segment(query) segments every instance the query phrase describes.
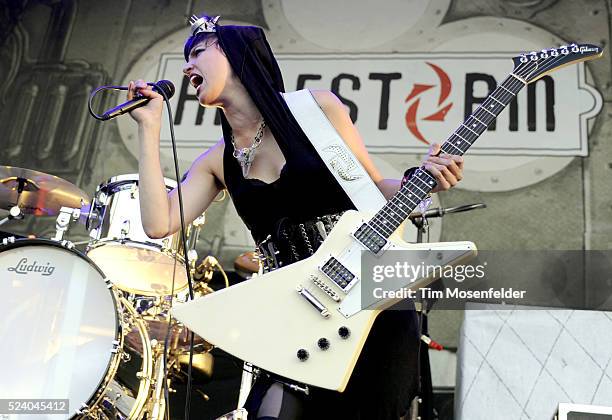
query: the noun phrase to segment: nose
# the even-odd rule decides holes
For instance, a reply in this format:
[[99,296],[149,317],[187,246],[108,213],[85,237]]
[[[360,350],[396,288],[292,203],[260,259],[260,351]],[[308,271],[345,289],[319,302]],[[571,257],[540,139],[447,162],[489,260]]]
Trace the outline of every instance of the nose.
[[192,63],[190,61],[186,63],[185,63],[182,70],[185,76],[189,76],[189,73],[192,71],[193,67]]

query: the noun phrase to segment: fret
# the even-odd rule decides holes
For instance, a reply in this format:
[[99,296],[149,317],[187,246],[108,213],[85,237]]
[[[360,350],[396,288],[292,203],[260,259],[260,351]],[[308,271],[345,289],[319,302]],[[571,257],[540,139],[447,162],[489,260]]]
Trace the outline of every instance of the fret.
[[[395,219],[397,216],[400,223],[401,223],[403,219],[399,218],[396,213],[389,209],[388,208],[385,212],[386,215],[392,217],[390,218]],[[389,207],[394,203],[390,202],[389,201],[388,206],[384,206],[387,207]],[[384,208],[383,209],[384,211]]]
[[399,205],[394,203],[393,202],[393,201],[389,201],[389,205],[391,206],[395,206],[397,212],[404,214],[404,217],[407,217],[408,215],[409,214],[402,210],[402,206],[401,202]]
[[[452,142],[448,141],[444,143],[441,148],[443,150],[445,145],[447,145],[453,148],[458,151],[461,156],[464,152],[463,150],[453,144]],[[461,141],[461,140],[457,142],[458,145]],[[452,154],[448,152],[446,150],[445,152],[450,154]]]
[[[474,140],[469,139],[472,144],[485,130],[487,126],[481,123],[479,125],[478,122],[473,116],[470,116],[466,121],[471,129],[471,132],[466,129],[464,134],[463,132],[462,135],[466,134],[465,133],[469,134],[476,133],[475,136]],[[462,127],[459,127],[459,128],[456,132],[460,131]],[[480,130],[482,127],[482,131],[480,133],[476,130]],[[463,137],[467,137],[469,136],[465,136]],[[469,120],[471,119],[472,121]]]
[[[463,155],[482,134],[486,131],[488,127],[514,98],[519,91],[524,87],[524,83],[518,75],[511,74],[496,88],[464,122],[459,125],[443,144],[441,149],[446,153]],[[368,223],[376,232],[387,239],[411,213],[427,196],[437,184],[436,178],[421,167],[411,178],[406,185],[400,188],[393,198],[386,203]]]
[[510,96],[509,94],[508,98],[504,98],[504,92],[498,87],[490,96],[495,99],[497,99],[496,96],[497,94],[499,97],[499,99],[501,99],[500,103],[504,103],[504,107],[508,105],[512,99],[513,97],[512,93],[510,91]]
[[[477,133],[471,129],[466,125],[462,123],[461,125],[477,136],[481,135],[478,133]],[[464,138],[460,136],[463,140],[465,140]],[[456,132],[455,134],[457,134]]]
[[472,116],[480,122],[487,127],[497,118],[494,114],[482,112],[482,107],[478,107],[474,112]]
[[502,85],[507,85],[511,90],[514,94],[515,94],[519,91],[525,86],[522,82],[518,82],[514,79],[513,79],[509,77],[503,82],[502,81]]
[[513,96],[516,95],[511,91],[507,89],[507,88],[502,85],[498,86],[503,89],[509,93]]
[[427,193],[427,192],[421,189],[415,184],[413,182],[409,181],[408,185],[412,185],[420,191],[424,193],[425,196]]
[[377,213],[377,214],[372,220],[372,226],[377,232],[383,236],[387,235],[386,238],[392,234],[394,230],[392,228],[384,226],[379,220],[382,216]]
[[478,108],[481,109],[482,109],[488,113],[492,116],[493,116],[493,120],[494,119],[498,116],[496,115],[491,112],[485,107],[481,106],[481,107]]
[[507,105],[503,103],[496,99],[493,95],[492,93],[488,98],[493,100],[503,107],[504,107]]
[[487,126],[489,125],[483,122],[475,116],[473,114],[472,117],[473,118],[485,127],[489,127]]
[[418,205],[418,201],[416,202],[414,202],[409,198],[413,196],[413,194],[406,195],[402,190],[403,188],[399,190],[398,193],[405,197],[411,204],[415,206]]

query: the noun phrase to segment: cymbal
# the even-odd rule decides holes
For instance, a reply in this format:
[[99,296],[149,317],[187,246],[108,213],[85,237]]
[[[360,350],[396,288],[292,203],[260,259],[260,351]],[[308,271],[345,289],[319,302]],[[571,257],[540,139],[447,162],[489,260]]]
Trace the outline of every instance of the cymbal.
[[20,207],[23,213],[41,216],[56,216],[62,207],[80,208],[85,204],[89,203],[89,196],[73,184],[68,181],[56,176],[33,170],[15,167],[0,165],[0,208],[7,210],[15,206]]

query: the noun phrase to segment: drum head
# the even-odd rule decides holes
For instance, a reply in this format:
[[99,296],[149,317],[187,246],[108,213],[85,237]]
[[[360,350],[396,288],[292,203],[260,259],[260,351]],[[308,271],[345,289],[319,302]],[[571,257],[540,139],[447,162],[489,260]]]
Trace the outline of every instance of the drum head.
[[111,282],[121,289],[136,294],[150,296],[168,295],[172,294],[174,281],[174,294],[183,290],[187,287],[187,277],[185,268],[182,260],[177,259],[168,253],[162,251],[156,247],[131,241],[117,242],[112,241],[96,244],[87,254],[103,271]]
[[96,266],[80,253],[66,249],[51,241],[39,240],[22,240],[0,250],[0,295],[3,299],[4,319],[0,326],[0,336],[4,340],[0,349],[0,392],[3,398],[56,398],[69,400],[69,414],[58,415],[57,419],[71,417],[83,403],[89,403],[107,375],[120,334],[118,325],[116,300]]

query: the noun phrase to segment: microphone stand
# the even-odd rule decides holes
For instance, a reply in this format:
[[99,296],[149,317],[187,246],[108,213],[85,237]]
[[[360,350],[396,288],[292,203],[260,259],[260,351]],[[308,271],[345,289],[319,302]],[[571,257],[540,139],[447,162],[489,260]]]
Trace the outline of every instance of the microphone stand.
[[[428,331],[427,321],[428,305],[428,300],[424,299],[421,291],[416,298],[415,307],[418,314],[418,335],[417,362],[417,393],[411,402],[410,409],[410,420],[419,420],[423,417],[419,416],[420,405],[423,401],[423,390],[421,366],[421,351],[427,351],[430,345],[426,342]],[[429,226],[427,222],[427,218],[441,218],[448,214],[464,212],[486,207],[485,203],[475,203],[466,205],[445,208],[439,207],[420,212],[411,213],[408,217],[417,230],[417,239],[416,243],[423,243],[423,236],[427,231]],[[428,400],[425,406],[428,410],[425,414],[428,419],[429,414],[433,408],[430,408],[432,403],[431,398],[433,394],[432,389],[432,384],[429,384],[428,394]]]

